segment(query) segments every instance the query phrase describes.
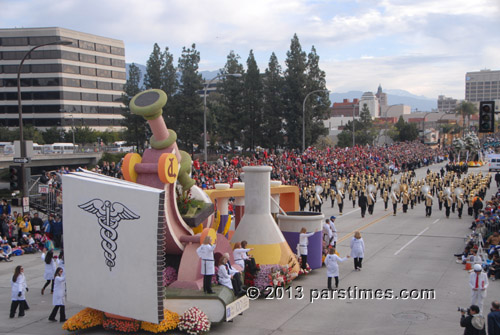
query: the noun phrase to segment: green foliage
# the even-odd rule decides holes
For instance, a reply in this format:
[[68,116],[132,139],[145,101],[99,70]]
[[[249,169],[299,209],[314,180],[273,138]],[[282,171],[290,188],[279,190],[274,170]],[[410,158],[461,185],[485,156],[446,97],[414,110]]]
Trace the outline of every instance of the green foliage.
[[260,72],[254,57],[253,50],[251,50],[247,61],[247,72],[244,78],[244,87],[243,108],[241,118],[245,123],[242,128],[244,138],[243,143],[245,148],[249,148],[253,151],[256,145],[261,145],[263,142],[261,135],[262,134],[259,130],[263,122],[262,108],[263,86]]
[[[356,145],[365,145],[369,144],[372,145],[379,131],[374,127],[371,115],[369,110],[366,104],[361,108],[359,120],[354,120],[355,142]],[[342,147],[352,147],[352,134],[353,122],[349,121],[346,125],[344,129],[338,136],[338,141],[337,146]]]
[[83,146],[87,144],[96,143],[98,135],[97,131],[94,130],[87,126],[80,127],[80,126],[74,128],[67,132],[66,133],[65,138],[65,142],[70,143],[73,141],[73,131],[75,135],[75,143]]
[[66,131],[62,128],[55,126],[48,128],[42,133],[42,136],[45,144],[50,144],[58,142],[62,142],[65,140],[66,136]]
[[412,123],[405,122],[401,115],[396,124],[395,123],[394,130],[390,134],[391,138],[396,142],[415,141],[418,137],[418,130],[416,124]]
[[283,137],[284,131],[283,125],[285,105],[283,98],[284,79],[283,79],[281,67],[275,54],[273,52],[269,61],[268,67],[265,71],[265,75],[263,79],[263,124],[260,130],[262,134],[262,147],[272,148],[276,148],[284,143]]
[[327,136],[320,136],[316,141],[313,146],[320,150],[325,150],[330,147],[333,147],[334,145],[333,141]]
[[139,86],[141,75],[140,69],[133,63],[129,66],[129,77],[124,87],[124,93],[122,97],[125,107],[122,113],[124,117],[122,124],[126,129],[123,133],[123,139],[128,143],[136,146],[139,152],[142,152],[149,134],[149,127],[147,127],[146,120],[141,116],[136,115],[132,113],[129,108],[129,105],[132,98],[142,90]]
[[225,66],[221,71],[221,75],[227,75],[222,77],[222,81],[218,89],[222,99],[220,108],[215,116],[217,124],[217,133],[222,143],[231,143],[231,146],[234,147],[234,142],[242,139],[242,131],[247,125],[249,116],[245,116],[243,111],[244,97],[244,92],[245,86],[241,79],[233,76],[226,76],[229,74],[244,74],[243,65],[239,63],[240,56],[234,53],[234,51],[230,51]]
[[466,101],[462,101],[456,108],[455,110],[455,114],[462,116],[462,127],[466,128],[465,127],[465,120],[467,117],[468,123],[469,125],[470,123],[470,117],[478,112],[478,111],[474,103]]
[[302,146],[302,113],[303,101],[307,93],[306,90],[307,75],[306,77],[307,61],[306,53],[302,49],[297,35],[295,33],[291,41],[290,49],[287,53],[287,59],[284,61],[287,66],[284,77],[285,77],[284,100],[286,104],[284,116],[286,122],[284,126],[288,141],[286,146],[290,148],[298,148]]
[[181,74],[179,92],[176,97],[176,111],[178,123],[176,129],[178,136],[177,144],[182,148],[192,153],[193,143],[203,143],[202,133],[203,131],[203,104],[198,92],[203,88],[202,78],[198,71],[200,59],[200,53],[196,49],[196,45],[192,44],[191,48],[183,47],[182,53],[178,63],[178,67]]

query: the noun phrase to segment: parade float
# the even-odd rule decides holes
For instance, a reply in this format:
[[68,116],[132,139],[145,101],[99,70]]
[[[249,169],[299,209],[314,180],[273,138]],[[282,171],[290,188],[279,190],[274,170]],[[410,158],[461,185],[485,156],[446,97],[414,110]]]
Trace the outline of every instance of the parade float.
[[455,157],[455,164],[462,165],[466,164],[470,167],[480,167],[484,165],[484,161],[481,152],[481,145],[479,139],[475,133],[469,132],[461,138],[457,138],[453,140],[452,145],[453,152]]
[[[297,258],[273,217],[278,212],[296,212],[298,208],[298,188],[270,182],[271,167],[259,166],[244,168],[244,183],[236,183],[232,189],[227,185],[218,185],[215,190],[202,191],[191,177],[191,156],[177,147],[177,134],[167,127],[162,116],[162,108],[167,102],[167,95],[161,90],[149,90],[135,95],[130,104],[131,111],[147,120],[152,131],[151,147],[142,154],[130,153],[125,156],[122,171],[125,181],[85,171],[63,175],[64,191],[63,195],[65,231],[67,297],[69,301],[87,307],[64,323],[64,329],[75,330],[101,325],[106,329],[127,332],[142,330],[160,332],[175,328],[192,333],[207,331],[211,322],[229,321],[250,307],[248,297],[236,297],[228,287],[218,285],[214,287],[215,294],[209,295],[202,291],[201,262],[195,251],[207,234],[216,242],[215,255],[229,253],[231,264],[236,268],[231,247],[237,242],[247,240],[253,256],[263,270],[255,279],[263,285],[272,285],[290,281],[297,276],[299,269]],[[235,199],[234,221],[226,208],[230,197]],[[317,221],[308,229],[319,226]],[[271,214],[271,200],[274,205]]]

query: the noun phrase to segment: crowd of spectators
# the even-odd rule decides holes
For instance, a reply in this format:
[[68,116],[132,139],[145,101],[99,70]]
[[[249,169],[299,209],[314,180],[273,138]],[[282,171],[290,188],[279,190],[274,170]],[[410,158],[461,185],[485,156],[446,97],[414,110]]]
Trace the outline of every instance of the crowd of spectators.
[[213,189],[217,183],[227,183],[231,184],[240,180],[240,175],[244,166],[259,165],[267,165],[272,167],[271,178],[277,180],[281,180],[284,185],[308,186],[312,184],[319,184],[323,181],[329,179],[334,181],[343,176],[348,176],[363,172],[370,173],[387,174],[390,169],[395,173],[411,170],[444,160],[448,153],[442,149],[433,148],[418,142],[398,143],[379,147],[359,146],[352,148],[330,148],[323,150],[308,148],[305,152],[295,151],[284,151],[280,152],[270,151],[262,151],[249,157],[243,156],[237,156],[230,158],[221,155],[214,164],[200,163],[197,159],[193,163],[193,172],[192,176],[196,181],[198,186],[204,189]]

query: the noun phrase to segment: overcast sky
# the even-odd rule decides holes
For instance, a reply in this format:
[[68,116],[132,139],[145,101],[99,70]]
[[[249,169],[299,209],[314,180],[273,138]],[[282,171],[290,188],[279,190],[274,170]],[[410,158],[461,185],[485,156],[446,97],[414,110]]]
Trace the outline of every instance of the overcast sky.
[[270,55],[274,51],[283,66],[293,33],[297,33],[304,51],[309,52],[314,45],[320,57],[320,66],[326,73],[328,89],[334,92],[345,92],[350,90],[375,91],[380,83],[384,89],[400,89],[435,99],[441,94],[457,98],[464,98],[465,72],[483,69],[500,70],[500,0],[339,0],[333,1],[311,0],[190,0],[0,0],[0,28],[27,27],[46,27],[55,26],[123,40],[126,48],[126,61],[145,64],[156,41],[162,49],[168,46],[177,61],[183,47],[195,43],[201,54],[200,70],[219,70],[224,64],[231,49],[241,56],[244,65],[252,48],[262,73],[267,66]]

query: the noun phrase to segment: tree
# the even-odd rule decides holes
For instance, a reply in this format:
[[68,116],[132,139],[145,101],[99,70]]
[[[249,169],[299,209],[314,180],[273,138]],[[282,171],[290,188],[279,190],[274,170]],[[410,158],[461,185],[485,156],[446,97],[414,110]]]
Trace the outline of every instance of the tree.
[[243,65],[239,63],[240,56],[236,54],[231,50],[227,58],[226,63],[220,74],[225,76],[218,87],[222,100],[221,108],[215,116],[218,127],[217,132],[219,137],[224,144],[230,142],[233,148],[235,145],[235,141],[242,141],[242,131],[248,122],[248,118],[243,114],[243,100],[244,84],[240,79],[232,76],[227,76],[227,74],[244,74]]
[[202,82],[202,78],[198,71],[200,59],[200,53],[196,49],[196,45],[192,44],[191,48],[183,47],[182,53],[178,62],[178,66],[181,76],[178,97],[176,97],[177,102],[176,109],[178,124],[176,128],[178,135],[177,143],[186,150],[193,153],[193,143],[202,143],[203,117],[203,109],[202,101],[199,95],[199,91],[203,88]]
[[168,97],[168,101],[163,110],[163,116],[168,127],[175,130],[178,124],[178,120],[176,112],[176,104],[175,97],[178,92],[179,88],[179,84],[177,76],[177,70],[173,63],[173,55],[169,51],[168,47],[166,47],[165,50],[161,56],[162,58],[162,66],[160,70],[160,74],[161,80],[160,88],[166,93]]
[[81,127],[80,126],[74,128],[66,133],[65,141],[69,143],[70,142],[72,142],[73,136],[73,131],[75,135],[75,143],[80,144],[84,146],[84,145],[97,142],[97,132],[89,127],[85,126]]
[[287,68],[284,76],[285,80],[284,95],[286,105],[285,114],[285,129],[288,140],[287,147],[292,148],[297,148],[301,147],[302,139],[302,106],[306,93],[306,88],[307,78],[306,74],[307,62],[306,53],[302,49],[296,33],[291,40],[290,50],[287,53],[287,58],[285,61]]
[[129,105],[132,98],[142,90],[139,86],[141,75],[140,69],[133,63],[129,66],[129,77],[124,87],[124,93],[122,97],[125,107],[122,113],[124,117],[122,124],[126,129],[123,134],[124,139],[127,143],[135,145],[140,153],[142,152],[149,133],[149,129],[146,124],[146,120],[141,116],[131,113]]
[[390,134],[392,139],[397,142],[413,141],[418,138],[418,132],[417,125],[413,123],[409,123],[405,121],[402,116],[400,116],[397,123],[395,124],[394,129]]
[[262,145],[263,143],[260,130],[262,125],[262,91],[263,87],[260,72],[254,57],[253,50],[250,50],[249,56],[247,60],[247,71],[244,77],[244,86],[243,109],[242,117],[246,120],[249,120],[243,128],[244,142],[244,148],[249,147],[253,151],[256,144]]
[[52,126],[54,127],[47,128],[42,134],[43,139],[45,143],[50,144],[58,142],[60,142],[66,137],[66,133],[64,129],[56,126]]
[[306,146],[311,143],[315,143],[318,138],[328,134],[328,130],[324,125],[323,121],[329,117],[331,104],[326,87],[326,73],[319,68],[319,57],[314,46],[312,46],[311,51],[308,55],[307,68],[307,85],[306,92],[312,92],[322,90],[322,91],[311,94],[306,101],[304,115],[305,113],[305,140]]
[[355,127],[355,143],[361,145],[373,144],[373,142],[377,135],[377,131],[373,125],[372,118],[368,106],[364,104],[360,112],[360,118],[359,122],[356,122]]
[[470,117],[478,112],[476,106],[471,102],[466,101],[462,101],[456,108],[455,110],[455,114],[460,115],[462,118],[462,126],[465,130],[465,120],[467,117],[468,125],[468,129],[470,125]]
[[[24,140],[30,140],[34,142],[35,143],[43,144],[45,143],[41,132],[36,128],[32,125],[24,125],[23,132],[23,136]],[[18,140],[20,135],[16,135],[16,140]]]
[[353,121],[348,121],[341,133],[340,132],[337,136],[337,146],[343,148],[352,146],[352,135]]
[[157,43],[155,43],[153,49],[152,53],[151,53],[146,65],[146,73],[144,76],[144,85],[145,89],[162,89],[162,77],[163,57],[160,48]]
[[283,122],[285,105],[283,99],[283,93],[284,81],[282,76],[281,67],[274,52],[273,52],[270,58],[263,80],[263,124],[261,129],[263,141],[261,146],[271,148],[276,148],[284,145],[283,134],[284,136]]

